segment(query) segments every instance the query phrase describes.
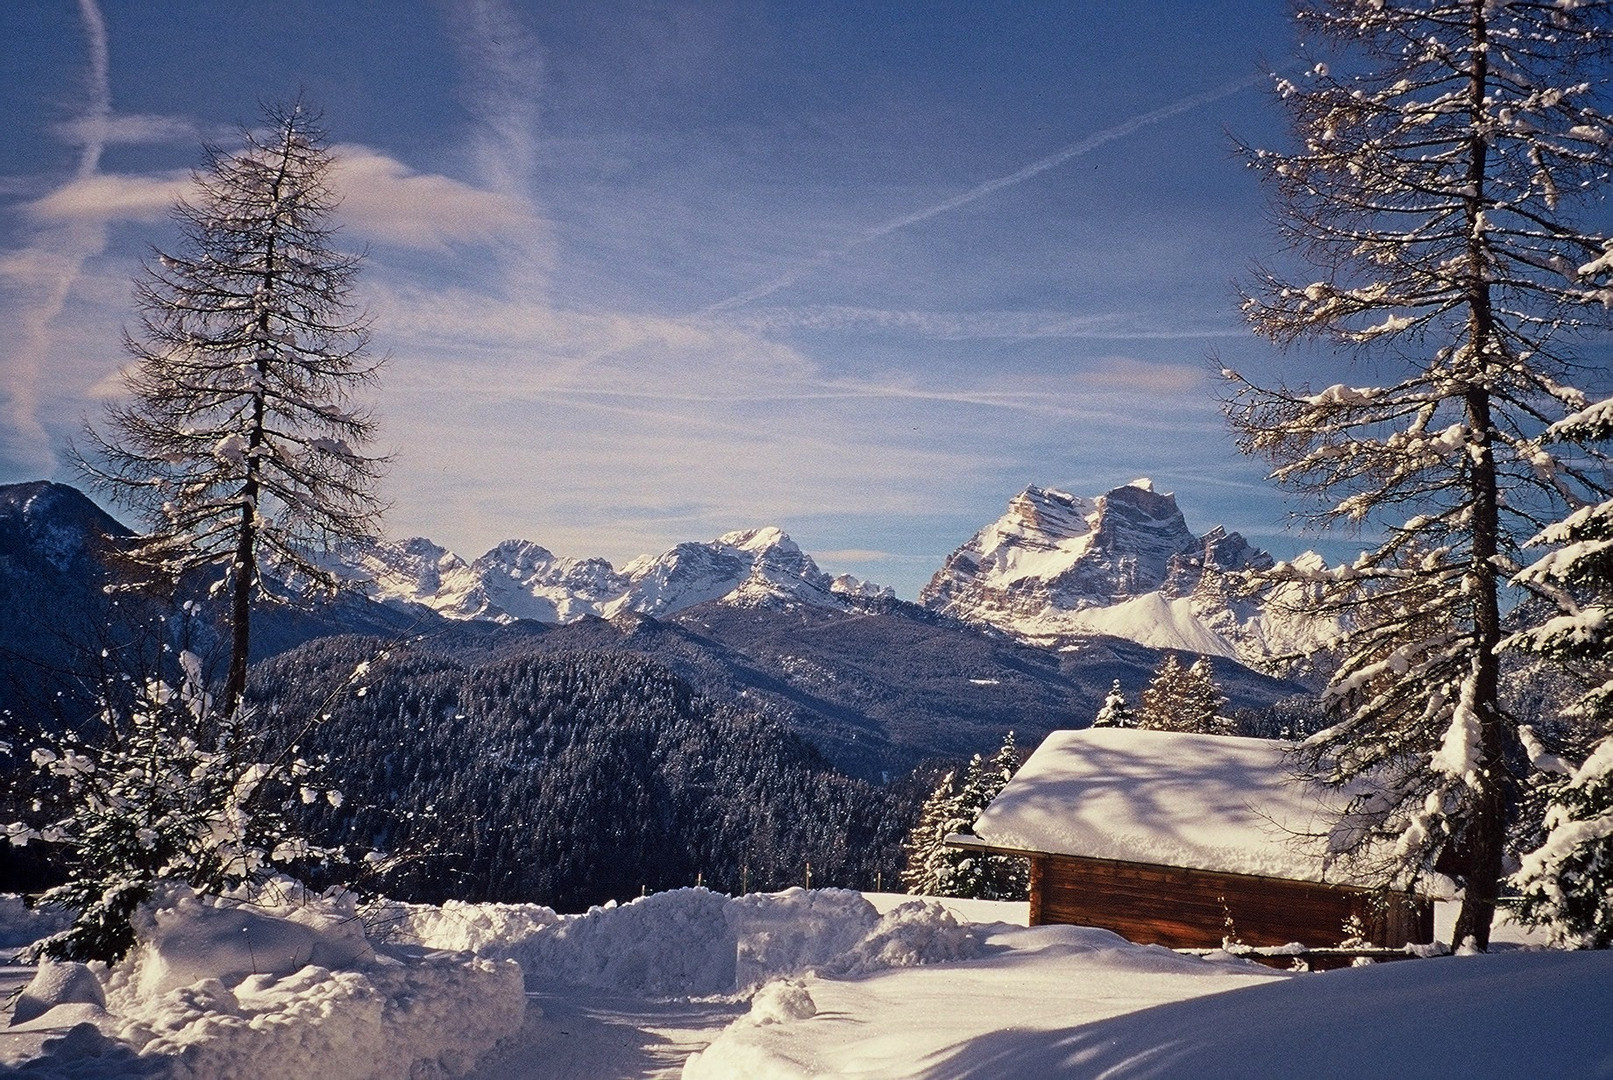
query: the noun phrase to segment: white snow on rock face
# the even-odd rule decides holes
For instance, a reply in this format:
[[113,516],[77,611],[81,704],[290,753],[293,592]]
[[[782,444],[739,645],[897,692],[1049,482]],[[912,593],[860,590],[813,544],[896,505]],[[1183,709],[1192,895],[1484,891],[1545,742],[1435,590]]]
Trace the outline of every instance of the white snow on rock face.
[[507,540],[470,563],[423,538],[352,548],[334,559],[331,570],[358,585],[374,600],[401,605],[419,604],[451,618],[509,621],[519,618],[561,624],[589,616],[609,618],[628,612],[660,617],[712,599],[742,605],[797,603],[844,609],[851,600],[894,596],[893,590],[846,575],[832,579],[780,529],[770,527],[728,533],[709,543],[683,543],[658,556],[642,556],[619,570],[601,558],[577,559],[559,557],[531,541]]
[[1083,635],[1108,634],[1151,646],[1235,658],[1256,665],[1274,655],[1303,649],[1332,635],[1315,620],[1234,595],[1223,574],[1272,566],[1272,557],[1219,526],[1200,536],[1189,530],[1173,494],[1156,491],[1151,481],[1141,479],[1091,498],[1033,485],[1011,499],[1006,513],[953,553],[920,594],[923,605],[968,622],[988,625],[1033,642],[1048,644]]
[[452,618],[483,618],[492,606],[480,579],[459,556],[420,536],[400,541],[351,546],[330,559],[328,568],[339,576],[358,585],[371,598],[384,603],[424,605]]
[[1288,744],[1273,740],[1107,728],[1052,732],[975,823],[976,835],[994,845],[1022,850],[1318,882],[1349,883],[1348,878],[1326,864],[1323,839],[1346,795],[1295,780]]

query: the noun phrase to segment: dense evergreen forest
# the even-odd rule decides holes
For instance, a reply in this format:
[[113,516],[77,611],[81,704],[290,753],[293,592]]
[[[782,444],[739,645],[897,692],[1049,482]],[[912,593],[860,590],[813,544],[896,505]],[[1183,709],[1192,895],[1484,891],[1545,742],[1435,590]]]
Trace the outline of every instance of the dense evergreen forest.
[[[843,775],[777,721],[706,699],[656,662],[632,654],[581,653],[459,659],[419,646],[396,648],[379,661],[380,641],[349,636],[318,640],[257,667],[251,692],[259,721],[280,737],[296,737],[312,717],[329,716],[300,736],[303,753],[328,757],[329,778],[342,793],[338,806],[323,798],[302,808],[318,839],[408,855],[380,884],[390,896],[425,901],[448,899],[542,902],[563,911],[701,881],[719,890],[774,889],[805,883],[809,862],[812,885],[895,888],[903,840],[923,793],[910,783],[875,786]],[[374,662],[357,684],[348,678],[360,664]]]

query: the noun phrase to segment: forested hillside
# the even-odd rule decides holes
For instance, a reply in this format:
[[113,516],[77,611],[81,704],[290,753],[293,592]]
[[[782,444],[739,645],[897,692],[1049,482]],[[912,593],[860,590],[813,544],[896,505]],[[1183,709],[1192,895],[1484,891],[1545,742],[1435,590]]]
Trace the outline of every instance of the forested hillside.
[[303,739],[303,751],[328,756],[341,805],[321,799],[304,810],[322,838],[415,855],[384,882],[387,893],[399,898],[538,901],[565,911],[702,880],[716,889],[775,889],[805,882],[809,862],[813,885],[891,886],[900,867],[900,844],[916,806],[908,784],[878,787],[844,776],[778,722],[703,698],[658,663],[628,654],[577,653],[459,661],[415,645],[395,649],[356,686],[343,684],[359,664],[376,659],[377,639],[344,637],[316,641],[258,666],[252,695],[266,724],[282,732],[297,732],[310,716],[330,714]]

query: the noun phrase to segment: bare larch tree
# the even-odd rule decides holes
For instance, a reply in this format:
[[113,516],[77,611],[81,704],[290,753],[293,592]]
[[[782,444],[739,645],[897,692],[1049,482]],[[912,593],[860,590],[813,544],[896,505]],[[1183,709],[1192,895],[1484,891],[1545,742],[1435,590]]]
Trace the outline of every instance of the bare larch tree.
[[1607,189],[1613,133],[1603,107],[1610,39],[1608,3],[1554,4],[1523,0],[1302,0],[1294,10],[1314,67],[1276,87],[1295,129],[1293,149],[1245,151],[1272,190],[1284,240],[1314,268],[1304,278],[1261,269],[1244,300],[1254,329],[1283,346],[1313,340],[1372,362],[1369,386],[1260,386],[1230,370],[1229,414],[1243,451],[1270,459],[1275,480],[1313,498],[1308,512],[1320,524],[1356,526],[1382,537],[1352,565],[1310,572],[1279,564],[1270,576],[1320,585],[1324,607],[1352,628],[1326,698],[1337,722],[1304,744],[1305,760],[1317,776],[1359,790],[1331,837],[1335,856],[1370,863],[1387,879],[1414,880],[1438,868],[1464,887],[1455,940],[1487,948],[1508,836],[1532,760],[1500,694],[1503,593],[1520,545],[1558,515],[1598,495],[1604,473],[1589,446],[1542,439],[1550,423],[1586,406],[1587,332],[1608,327],[1612,292],[1597,281],[1605,240],[1575,223]]
[[174,253],[153,252],[135,286],[140,328],[124,336],[134,360],[123,375],[128,401],[108,407],[102,428],[88,428],[88,452],[77,456],[82,470],[112,498],[138,512],[149,529],[134,552],[136,560],[175,582],[221,571],[210,587],[227,595],[231,658],[219,701],[227,716],[235,711],[245,686],[253,599],[265,594],[265,570],[320,586],[333,582],[311,556],[322,544],[372,535],[381,509],[373,490],[384,459],[363,452],[377,429],[373,417],[353,400],[355,391],[374,380],[380,362],[368,357],[368,322],[348,298],[359,259],[333,248],[335,195],[328,182],[333,159],[317,115],[300,102],[265,108],[263,129],[244,132],[241,148],[229,152],[211,145],[193,178],[193,192],[172,211],[183,241]]

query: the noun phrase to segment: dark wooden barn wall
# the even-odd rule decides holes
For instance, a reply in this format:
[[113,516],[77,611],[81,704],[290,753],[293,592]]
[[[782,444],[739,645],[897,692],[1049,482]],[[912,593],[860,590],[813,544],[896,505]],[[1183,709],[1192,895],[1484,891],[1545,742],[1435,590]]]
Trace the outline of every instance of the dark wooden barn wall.
[[1031,924],[1065,923],[1108,928],[1133,941],[1176,947],[1217,947],[1229,933],[1248,946],[1273,946],[1296,942],[1315,947],[1338,945],[1345,936],[1344,925],[1353,915],[1361,921],[1372,944],[1391,947],[1433,940],[1432,905],[1402,894],[1384,895],[1364,890],[1289,880],[1055,855],[1035,855],[1031,867]]

